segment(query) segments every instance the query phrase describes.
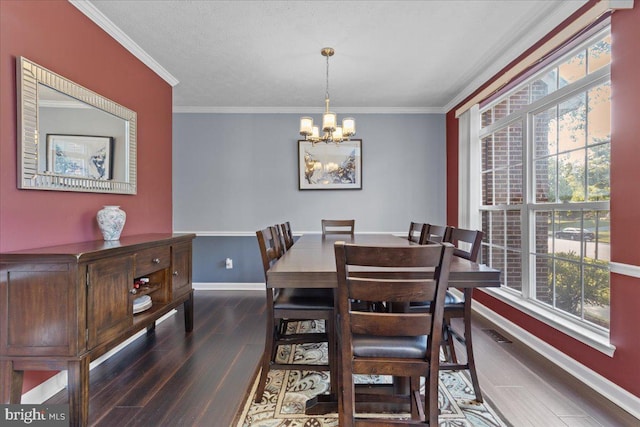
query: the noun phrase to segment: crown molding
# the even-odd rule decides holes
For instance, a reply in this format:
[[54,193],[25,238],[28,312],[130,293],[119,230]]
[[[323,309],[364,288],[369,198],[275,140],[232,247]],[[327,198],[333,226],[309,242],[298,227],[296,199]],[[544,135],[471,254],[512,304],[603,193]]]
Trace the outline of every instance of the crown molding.
[[[173,106],[173,113],[195,113],[218,114],[322,114],[325,109],[314,107],[226,107],[204,106]],[[343,107],[333,110],[339,114],[445,114],[448,110],[441,107],[427,107],[423,108],[411,107]]]
[[93,4],[86,0],[67,0],[74,6],[117,41],[138,59],[146,65],[170,85],[174,88],[180,81],[173,76],[154,59],[147,53],[99,10]]

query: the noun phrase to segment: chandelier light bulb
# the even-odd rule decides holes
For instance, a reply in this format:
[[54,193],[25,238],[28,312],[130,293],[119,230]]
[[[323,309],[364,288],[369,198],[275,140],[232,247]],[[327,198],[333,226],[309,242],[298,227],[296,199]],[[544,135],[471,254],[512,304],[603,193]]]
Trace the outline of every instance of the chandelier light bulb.
[[350,117],[346,118],[344,118],[342,124],[342,128],[344,136],[349,137],[355,135],[356,131],[355,126],[355,119]]
[[322,126],[323,131],[327,132],[331,132],[335,130],[336,129],[337,117],[335,113],[331,112],[326,112],[323,116],[323,128]]
[[313,126],[311,136],[310,134],[310,139],[313,140],[319,140],[320,138],[319,131],[319,127],[317,126]]
[[336,126],[335,130],[332,132],[332,136],[333,140],[337,142],[341,142],[343,139],[343,128],[339,126]]
[[311,136],[312,134],[313,123],[313,119],[310,117],[301,117],[300,120],[300,134],[306,136]]

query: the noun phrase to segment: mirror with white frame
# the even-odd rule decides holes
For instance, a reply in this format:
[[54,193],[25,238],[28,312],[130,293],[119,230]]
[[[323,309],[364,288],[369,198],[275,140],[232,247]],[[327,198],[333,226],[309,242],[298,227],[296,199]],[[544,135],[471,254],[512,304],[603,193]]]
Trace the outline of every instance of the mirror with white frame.
[[131,194],[136,194],[136,113],[23,57],[17,58],[18,103],[18,188],[27,189]]

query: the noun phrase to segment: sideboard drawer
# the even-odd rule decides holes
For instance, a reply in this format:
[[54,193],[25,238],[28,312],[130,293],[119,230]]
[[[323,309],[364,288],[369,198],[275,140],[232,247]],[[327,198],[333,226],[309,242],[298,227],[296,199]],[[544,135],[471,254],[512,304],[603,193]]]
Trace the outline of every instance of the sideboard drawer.
[[170,266],[170,246],[160,246],[139,251],[136,255],[135,270],[135,277],[143,276],[168,267]]

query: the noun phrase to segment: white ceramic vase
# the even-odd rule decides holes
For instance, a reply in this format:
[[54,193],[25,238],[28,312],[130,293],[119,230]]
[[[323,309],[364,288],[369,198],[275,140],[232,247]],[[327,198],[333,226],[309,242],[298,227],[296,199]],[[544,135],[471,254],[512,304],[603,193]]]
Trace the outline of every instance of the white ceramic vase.
[[107,205],[97,212],[97,221],[105,241],[118,240],[124,226],[126,219],[126,213],[119,206]]

